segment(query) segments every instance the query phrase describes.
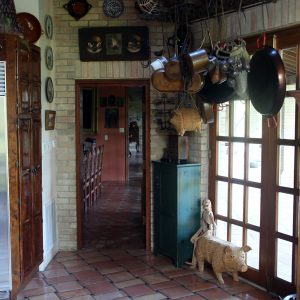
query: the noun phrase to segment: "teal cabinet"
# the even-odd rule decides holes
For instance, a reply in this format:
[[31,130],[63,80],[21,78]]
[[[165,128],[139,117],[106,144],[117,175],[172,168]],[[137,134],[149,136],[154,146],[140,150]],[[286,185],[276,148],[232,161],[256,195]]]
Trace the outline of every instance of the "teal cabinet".
[[189,163],[181,164],[153,161],[153,180],[154,202],[154,254],[161,254],[172,258],[176,267],[181,267],[185,261],[191,259],[193,249],[193,245],[190,241],[191,236],[199,229],[200,225],[200,163]]

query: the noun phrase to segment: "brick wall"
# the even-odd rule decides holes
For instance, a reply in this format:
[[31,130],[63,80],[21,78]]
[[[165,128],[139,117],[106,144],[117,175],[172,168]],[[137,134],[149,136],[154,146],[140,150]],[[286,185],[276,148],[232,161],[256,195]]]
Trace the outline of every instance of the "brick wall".
[[[135,61],[81,62],[79,58],[78,37],[78,28],[82,27],[105,26],[149,26],[151,52],[162,49],[163,40],[160,22],[140,20],[134,7],[133,1],[124,1],[125,11],[119,18],[113,19],[105,16],[102,9],[103,1],[88,0],[93,7],[87,15],[78,21],[72,18],[63,7],[66,1],[54,0],[54,27],[56,46],[54,54],[56,70],[55,77],[55,99],[57,115],[56,121],[57,143],[57,217],[59,248],[65,250],[77,248],[76,189],[75,125],[75,79],[130,79],[135,78],[140,79],[150,78],[150,68],[143,68],[140,62]],[[151,127],[151,160],[160,159],[166,144],[167,132],[160,131],[154,118],[152,118]],[[197,161],[207,154],[199,155],[197,148],[201,145],[202,149],[207,149],[207,134],[204,134],[204,142],[202,142],[199,134],[190,140],[196,144],[192,146],[193,152],[192,159]],[[165,25],[164,30],[169,37],[173,32],[173,27]],[[151,89],[151,98],[160,97],[159,93]],[[204,180],[203,187],[206,184]],[[206,190],[205,186],[202,191]]]

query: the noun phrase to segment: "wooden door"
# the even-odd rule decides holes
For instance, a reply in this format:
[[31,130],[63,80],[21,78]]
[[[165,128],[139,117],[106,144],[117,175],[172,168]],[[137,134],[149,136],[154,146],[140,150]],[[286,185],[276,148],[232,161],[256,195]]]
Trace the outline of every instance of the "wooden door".
[[32,143],[32,119],[29,117],[23,117],[19,119],[18,129],[19,143],[19,171],[20,189],[19,193],[20,219],[20,229],[21,267],[22,278],[29,274],[32,269],[34,256],[33,247],[33,236],[32,232],[33,228],[33,205],[32,182],[32,157],[31,153]]
[[32,125],[32,151],[33,155],[32,160],[32,181],[33,213],[32,212],[33,220],[33,240],[34,266],[42,262],[43,256],[43,239],[42,232],[43,234],[42,225],[42,193],[41,189],[42,183],[42,177],[41,154],[41,120],[39,115],[34,115]]
[[114,85],[109,86],[101,86],[99,89],[99,101],[100,103],[98,113],[98,141],[100,144],[104,144],[103,166],[102,179],[104,181],[126,181],[126,129],[125,95],[125,87],[122,87]]

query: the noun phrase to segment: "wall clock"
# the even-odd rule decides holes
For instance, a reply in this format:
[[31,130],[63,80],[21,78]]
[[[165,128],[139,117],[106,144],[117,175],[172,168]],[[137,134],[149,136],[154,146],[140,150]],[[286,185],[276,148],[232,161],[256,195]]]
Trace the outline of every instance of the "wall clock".
[[105,0],[103,4],[103,10],[106,15],[110,17],[118,17],[123,13],[124,9],[124,5],[122,0]]
[[46,66],[48,70],[52,70],[53,68],[53,52],[51,47],[46,47],[45,54],[45,60]]
[[52,101],[53,103],[54,95],[54,89],[53,82],[51,78],[52,77],[47,77],[46,81],[45,92],[47,101],[51,103]]
[[45,32],[46,36],[48,39],[52,39],[53,33],[53,24],[51,16],[47,15],[45,17]]

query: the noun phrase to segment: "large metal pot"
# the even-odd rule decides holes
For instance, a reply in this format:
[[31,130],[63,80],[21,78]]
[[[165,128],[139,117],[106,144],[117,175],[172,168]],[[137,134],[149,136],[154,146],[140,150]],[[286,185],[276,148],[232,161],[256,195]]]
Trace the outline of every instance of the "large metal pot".
[[282,106],[284,101],[286,90],[286,85],[285,70],[283,62],[277,50],[269,46],[265,46],[255,52],[250,62],[250,71],[247,80],[250,99],[255,109],[264,116],[271,117],[277,114]]
[[191,72],[196,73],[202,72],[206,70],[208,66],[209,62],[209,59],[205,49],[199,49],[197,50],[187,54],[185,57],[189,66]]

